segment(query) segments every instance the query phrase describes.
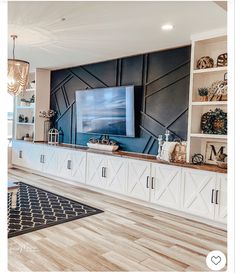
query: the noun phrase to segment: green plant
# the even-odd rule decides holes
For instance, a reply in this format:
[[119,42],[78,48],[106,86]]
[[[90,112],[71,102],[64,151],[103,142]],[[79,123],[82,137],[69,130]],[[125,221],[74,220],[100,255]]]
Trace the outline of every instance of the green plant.
[[208,88],[204,87],[200,88],[198,88],[198,92],[199,96],[208,96]]

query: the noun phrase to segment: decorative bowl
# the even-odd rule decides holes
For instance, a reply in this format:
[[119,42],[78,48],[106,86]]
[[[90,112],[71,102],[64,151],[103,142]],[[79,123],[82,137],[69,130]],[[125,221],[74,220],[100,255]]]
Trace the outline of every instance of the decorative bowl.
[[97,143],[89,143],[88,141],[87,145],[89,148],[94,149],[100,150],[113,152],[114,151],[118,150],[119,146],[117,145],[109,145]]

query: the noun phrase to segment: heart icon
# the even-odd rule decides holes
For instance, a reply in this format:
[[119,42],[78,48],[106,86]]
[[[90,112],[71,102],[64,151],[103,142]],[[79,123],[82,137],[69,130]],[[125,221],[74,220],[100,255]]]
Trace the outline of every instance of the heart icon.
[[211,260],[215,265],[218,265],[221,261],[221,257],[219,256],[213,256],[212,255]]

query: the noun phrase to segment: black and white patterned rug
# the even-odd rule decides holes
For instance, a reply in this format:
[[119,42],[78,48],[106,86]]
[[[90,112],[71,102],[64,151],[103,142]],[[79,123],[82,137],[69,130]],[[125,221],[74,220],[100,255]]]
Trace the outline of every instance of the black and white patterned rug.
[[19,188],[17,195],[17,204],[16,208],[11,208],[11,196],[8,192],[8,238],[12,237],[36,230],[59,224],[96,214],[103,212],[103,211],[69,199],[36,187],[26,184],[22,182],[18,182]]

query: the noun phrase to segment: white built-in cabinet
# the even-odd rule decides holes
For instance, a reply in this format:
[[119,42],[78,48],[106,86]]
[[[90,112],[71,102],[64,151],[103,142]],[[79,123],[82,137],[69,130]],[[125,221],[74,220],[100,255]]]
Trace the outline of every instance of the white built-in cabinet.
[[72,163],[74,166],[74,161],[72,159],[72,155],[70,150],[66,149],[64,149],[58,148],[58,153],[59,157],[58,162],[58,176],[64,178],[71,178],[71,173]]
[[214,193],[216,185],[216,174],[212,172],[207,172],[203,171],[199,172],[196,170],[183,169],[182,172],[182,210],[195,215],[212,219],[214,218],[214,208],[215,210],[214,204],[215,200],[214,199]]
[[[77,151],[72,151],[72,150],[70,151],[71,157],[71,161],[69,162],[67,162],[67,168],[71,169],[71,174],[70,179],[74,181],[76,181],[80,183],[85,183],[86,181],[86,154],[85,152]],[[62,153],[63,154],[64,150]]]
[[182,207],[181,205],[182,210],[188,213],[209,219],[216,220],[217,222],[226,223],[227,219],[227,176],[223,174],[217,174],[212,172],[202,171],[187,169],[182,169]]
[[25,167],[27,163],[26,161],[27,157],[26,153],[27,149],[27,143],[19,142],[15,141],[12,146],[12,162],[13,164],[18,166]]
[[[26,166],[31,169],[38,171],[43,171],[43,156],[44,146],[42,145],[27,145],[27,148],[25,152],[26,153],[26,157],[29,158],[28,163]],[[13,146],[14,148],[14,145]]]
[[86,177],[86,153],[81,151],[75,151],[67,149],[61,148],[54,149],[56,148],[53,149],[57,151],[57,154],[55,154],[55,160],[57,160],[56,176],[69,179],[69,180],[76,181],[80,183],[85,183]]
[[105,156],[101,156],[97,154],[88,154],[87,157],[87,184],[95,187],[102,188],[106,189],[107,179],[106,175],[107,173],[107,157]]
[[227,223],[227,176],[222,174],[217,174],[217,182],[215,192],[215,220],[219,222],[226,223]]
[[125,159],[123,160],[122,158],[102,155],[91,153],[87,153],[87,184],[93,186],[107,190],[123,194],[126,194],[127,172],[127,167]]
[[127,191],[127,195],[159,205],[166,207],[176,208],[175,209],[179,208],[180,188],[181,169],[179,167],[169,166],[161,164],[151,163],[145,161],[128,159],[127,161],[128,167],[128,176]]
[[56,149],[52,146],[48,146],[50,145],[46,146],[45,146],[42,152],[41,159],[42,167],[42,171],[48,174],[55,175],[57,175],[58,163],[59,158],[57,149]]
[[146,201],[150,201],[150,178],[151,172],[150,174],[151,168],[151,164],[148,162],[139,160],[129,159],[128,161],[127,159],[128,167],[128,176],[127,191],[127,195],[136,198]]
[[98,189],[120,194],[147,202],[150,204],[180,212],[186,217],[190,215],[210,220],[219,223],[226,224],[227,220],[227,175],[210,171],[204,171],[195,169],[176,166],[117,156],[100,154],[80,149],[71,149],[41,144],[34,144],[29,142],[19,141],[13,141],[12,154],[12,165],[29,169],[58,178],[62,178],[66,181],[72,181],[88,185]]
[[169,166],[162,164],[156,164],[152,163],[151,166],[151,183],[150,187],[151,189],[150,200],[151,202],[165,207],[179,209],[180,205],[180,196],[181,168],[173,166]]
[[12,150],[12,164],[18,166],[30,169],[41,172],[58,177],[66,178],[73,181],[76,181],[80,183],[85,183],[86,177],[86,153],[82,151],[75,151],[56,147],[48,145],[38,144],[33,144],[29,142],[19,141],[13,141]]

